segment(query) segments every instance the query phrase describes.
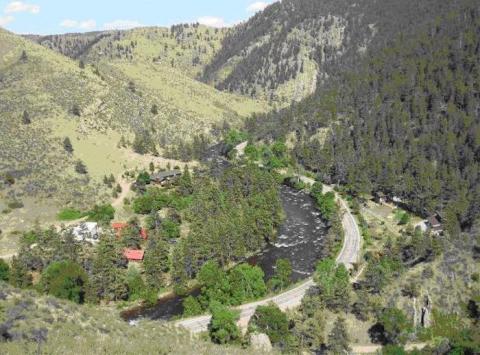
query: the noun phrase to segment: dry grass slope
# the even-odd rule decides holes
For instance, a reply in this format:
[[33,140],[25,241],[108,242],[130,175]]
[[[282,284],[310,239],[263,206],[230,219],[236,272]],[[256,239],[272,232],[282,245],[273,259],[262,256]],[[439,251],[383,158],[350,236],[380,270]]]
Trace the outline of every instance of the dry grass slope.
[[235,347],[220,347],[193,337],[185,332],[170,325],[149,321],[142,321],[136,326],[131,326],[119,318],[116,312],[106,308],[90,306],[81,306],[49,297],[41,297],[33,291],[19,291],[5,284],[0,284],[0,328],[3,334],[9,334],[9,340],[5,341],[0,333],[0,353],[9,355],[28,354],[163,354],[255,354],[251,349],[245,350]]

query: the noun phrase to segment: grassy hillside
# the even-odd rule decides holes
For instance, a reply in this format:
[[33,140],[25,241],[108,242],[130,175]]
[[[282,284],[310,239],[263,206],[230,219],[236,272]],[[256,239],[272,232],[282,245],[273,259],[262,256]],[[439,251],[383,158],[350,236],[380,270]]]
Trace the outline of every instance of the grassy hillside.
[[180,24],[169,28],[159,27],[150,27],[140,28],[124,31],[110,31],[41,36],[29,35],[25,37],[73,59],[95,62],[105,59],[111,61],[120,59],[133,61],[152,62],[158,65],[164,65],[177,68],[183,73],[191,77],[195,77],[200,74],[204,67],[221,48],[221,42],[229,30],[225,29],[211,28],[196,24]]
[[90,48],[86,48],[81,57],[89,62],[96,62],[105,59],[111,62],[117,60],[134,62],[153,63],[158,67],[168,67],[175,68],[181,72],[193,78],[200,74],[204,67],[221,48],[221,42],[227,33],[228,29],[215,29],[199,25],[180,24],[170,28],[156,27],[139,28],[127,31],[118,31],[105,36]]
[[[135,62],[119,58],[102,58],[92,64],[85,65],[4,30],[0,30],[0,130],[3,136],[0,142],[0,206],[4,212],[0,216],[4,231],[32,222],[38,217],[45,221],[44,201],[57,208],[69,205],[87,208],[96,202],[111,200],[111,191],[105,189],[101,182],[103,175],[117,174],[139,165],[130,148],[119,148],[118,144],[122,136],[131,144],[135,136],[149,135],[150,144],[160,151],[165,146],[191,140],[193,136],[203,133],[213,140],[212,127],[222,127],[225,121],[232,125],[240,125],[242,117],[267,108],[264,104],[234,95],[222,93],[191,78],[194,72],[161,64],[155,64],[146,53]],[[79,159],[86,165],[87,174],[78,173],[75,168]],[[70,140],[74,152],[67,152],[63,143],[67,136]],[[139,52],[150,48],[148,43],[143,46],[138,44]],[[44,199],[41,205],[35,203],[39,197]],[[154,104],[158,109],[152,113]]]
[[88,354],[97,353],[120,354],[189,354],[193,353],[202,354],[252,354],[256,352],[251,349],[244,351],[238,347],[221,347],[193,338],[188,334],[172,326],[151,321],[141,321],[137,326],[131,326],[119,318],[116,311],[105,307],[81,306],[56,299],[52,297],[40,297],[33,291],[20,291],[2,283],[0,287],[0,353],[12,355],[21,354]]
[[[192,133],[209,135],[213,125],[219,127],[225,121],[232,125],[238,125],[244,117],[254,112],[263,112],[269,108],[265,103],[252,100],[236,95],[221,93],[209,86],[192,80],[200,74],[205,66],[219,49],[227,30],[214,29],[198,25],[180,25],[169,28],[152,27],[121,31],[58,35],[41,37],[29,37],[46,47],[51,48],[83,63],[92,64],[108,84],[114,87],[124,87],[137,96],[151,102],[151,106],[144,108],[136,115],[153,119],[148,127],[150,132],[156,131],[156,137],[161,145],[177,144],[179,140],[188,140],[192,138]],[[150,110],[153,105],[158,106],[158,114],[152,115]]]

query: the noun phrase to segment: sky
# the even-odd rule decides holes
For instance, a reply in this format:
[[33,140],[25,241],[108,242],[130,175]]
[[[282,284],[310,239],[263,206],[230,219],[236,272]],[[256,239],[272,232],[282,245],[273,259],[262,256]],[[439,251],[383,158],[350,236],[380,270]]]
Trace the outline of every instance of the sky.
[[0,26],[18,34],[55,34],[71,32],[85,32],[99,30],[122,29],[144,26],[169,26],[180,23],[191,23],[196,22],[215,27],[225,27],[234,25],[247,19],[255,13],[263,9],[274,0],[129,0],[85,0],[81,1],[73,0],[28,0],[22,1],[0,0]]

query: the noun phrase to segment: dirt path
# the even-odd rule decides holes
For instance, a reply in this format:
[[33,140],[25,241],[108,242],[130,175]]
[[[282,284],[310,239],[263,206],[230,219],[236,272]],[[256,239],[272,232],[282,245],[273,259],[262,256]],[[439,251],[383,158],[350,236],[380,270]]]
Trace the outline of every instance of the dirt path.
[[120,207],[123,203],[124,200],[128,195],[130,191],[131,187],[131,183],[130,183],[126,180],[124,178],[120,177],[118,180],[118,184],[119,184],[122,190],[118,197],[112,202],[112,207],[116,208]]
[[0,259],[2,259],[6,261],[9,260],[15,256],[16,256],[16,253],[9,253],[11,254],[0,255]]

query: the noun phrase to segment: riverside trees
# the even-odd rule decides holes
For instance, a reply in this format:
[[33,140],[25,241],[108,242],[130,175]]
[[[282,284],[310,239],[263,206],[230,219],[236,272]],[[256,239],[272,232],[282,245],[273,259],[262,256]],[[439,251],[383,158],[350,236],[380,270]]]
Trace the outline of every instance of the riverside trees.
[[237,305],[260,298],[266,294],[267,289],[263,279],[264,273],[259,267],[246,264],[241,264],[235,267],[228,272],[224,271],[216,261],[209,261],[203,265],[198,274],[197,279],[201,286],[201,294],[196,300],[191,297],[186,298],[184,302],[184,314],[187,315],[195,313],[199,313],[198,304],[205,310],[209,308],[211,304],[216,302],[225,305]]
[[260,249],[266,241],[271,241],[275,239],[275,229],[280,223],[282,219],[282,208],[276,181],[271,174],[253,165],[241,168],[235,167],[226,170],[217,181],[205,178],[195,179],[195,186],[190,205],[186,211],[185,216],[190,226],[190,234],[179,242],[174,252],[173,275],[176,282],[186,282],[185,277],[190,278],[194,277],[207,260],[216,260],[222,268],[232,261],[238,260]]

